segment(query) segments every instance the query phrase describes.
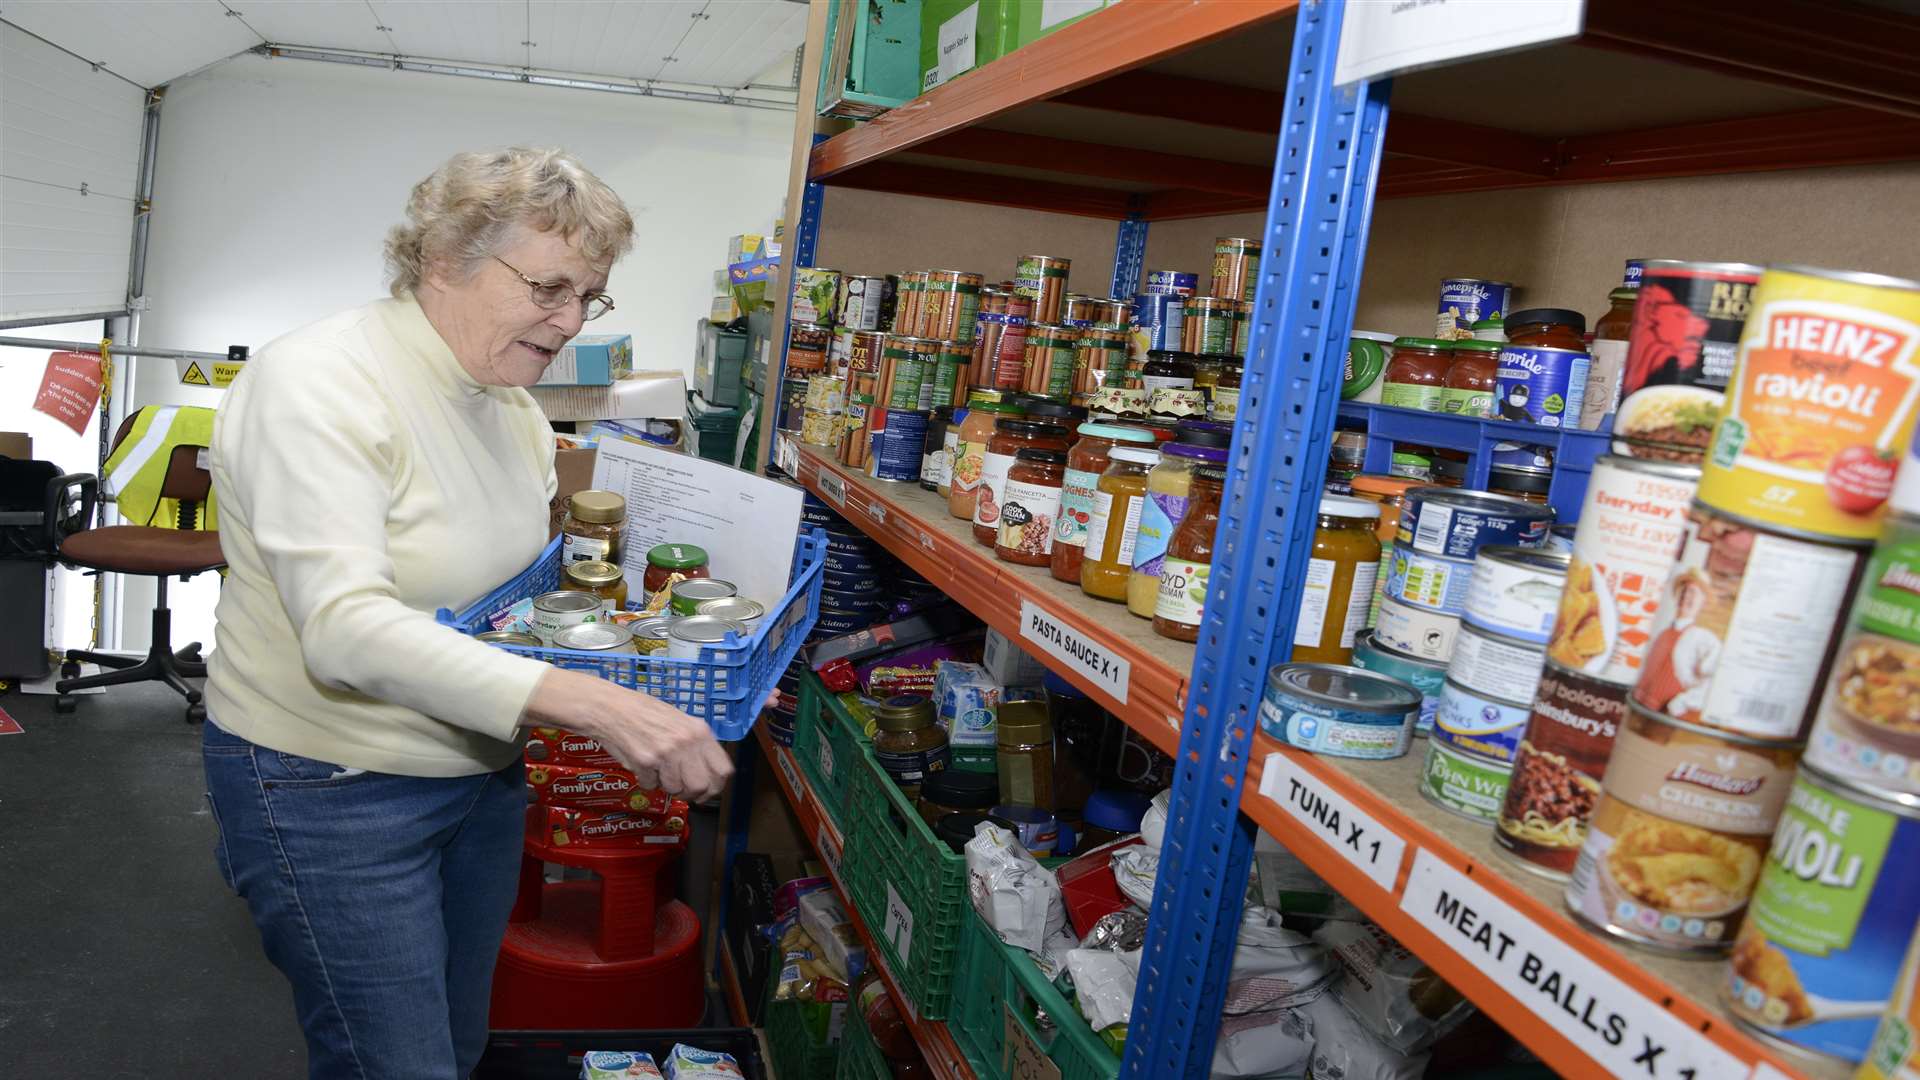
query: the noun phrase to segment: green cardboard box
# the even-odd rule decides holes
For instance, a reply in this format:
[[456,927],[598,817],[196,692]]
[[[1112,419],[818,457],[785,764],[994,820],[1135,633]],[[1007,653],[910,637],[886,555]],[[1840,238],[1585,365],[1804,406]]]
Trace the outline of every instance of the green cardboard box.
[[[984,65],[1118,0],[922,0],[920,34],[921,93]],[[947,53],[947,75],[942,77],[941,54]]]

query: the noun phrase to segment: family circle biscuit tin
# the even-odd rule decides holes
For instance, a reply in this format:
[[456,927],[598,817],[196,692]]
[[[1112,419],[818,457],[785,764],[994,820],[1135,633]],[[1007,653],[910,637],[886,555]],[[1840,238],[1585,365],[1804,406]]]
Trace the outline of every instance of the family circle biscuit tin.
[[1456,750],[1430,738],[1420,786],[1422,796],[1444,809],[1464,817],[1482,821],[1493,821],[1504,802],[1512,769],[1510,764],[1488,760]]
[[1536,644],[1546,644],[1554,626],[1569,565],[1568,555],[1538,548],[1497,546],[1481,549],[1475,561],[1463,611],[1467,623],[1510,637]]
[[1884,795],[1920,794],[1920,520],[1902,515],[1893,518],[1871,557],[1852,610],[1850,629],[1834,660],[1807,750],[1807,760],[1836,776]]
[[1353,666],[1392,677],[1413,687],[1422,695],[1420,713],[1416,720],[1414,735],[1423,737],[1430,732],[1438,705],[1439,694],[1446,677],[1448,664],[1442,661],[1423,659],[1397,651],[1380,642],[1371,630],[1356,636],[1352,659]]
[[1699,495],[1707,504],[1774,526],[1839,539],[1870,540],[1877,535],[1892,489],[1900,453],[1912,435],[1920,389],[1920,283],[1880,275],[1790,267],[1768,269],[1755,288],[1725,406],[1704,462]]
[[1289,745],[1327,755],[1373,759],[1400,757],[1407,752],[1421,705],[1420,691],[1393,677],[1350,666],[1315,663],[1288,663],[1270,669],[1259,712],[1261,730]]
[[1496,824],[1495,842],[1529,870],[1563,880],[1571,873],[1585,840],[1588,822],[1599,798],[1613,744],[1627,713],[1626,689],[1548,663],[1540,676],[1526,731],[1516,749],[1512,779]]
[[1687,528],[1688,516],[1699,474],[1698,467],[1608,454],[1596,460],[1585,494],[1565,580],[1547,649],[1549,660],[1613,684],[1632,685],[1639,677],[1659,604]]
[[1530,705],[1494,699],[1471,691],[1460,685],[1450,674],[1443,686],[1431,735],[1432,740],[1455,750],[1486,760],[1510,765],[1530,715]]
[[1748,916],[1728,964],[1724,998],[1737,1022],[1790,1047],[1849,1062],[1859,1061],[1866,1053],[1894,986],[1920,907],[1920,875],[1912,871],[1920,855],[1920,799],[1883,800],[1851,789],[1815,768],[1802,768],[1767,852]]

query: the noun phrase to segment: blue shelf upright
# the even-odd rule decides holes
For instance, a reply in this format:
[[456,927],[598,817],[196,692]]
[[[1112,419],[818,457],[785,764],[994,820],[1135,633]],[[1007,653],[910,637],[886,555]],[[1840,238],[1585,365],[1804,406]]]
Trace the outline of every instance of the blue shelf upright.
[[[779,331],[781,340],[778,368],[769,381],[768,400],[761,406],[768,411],[767,423],[771,425],[778,412],[778,399],[785,376],[790,339],[792,274],[793,268],[814,266],[823,212],[825,185],[809,178],[804,185],[798,221],[794,223],[791,243],[783,249],[782,266],[784,272],[779,275],[779,288],[786,290],[786,301]],[[766,439],[768,457],[762,464],[763,468],[772,465],[776,439]],[[824,141],[828,136],[815,134],[813,138],[814,146]]]
[[1339,0],[1307,0],[1299,9],[1266,226],[1266,251],[1255,298],[1255,314],[1205,614],[1189,689],[1171,803],[1122,1072],[1131,1078],[1207,1076],[1240,921],[1252,843],[1252,826],[1237,812],[1267,668],[1288,658],[1315,526],[1382,150],[1389,84],[1384,81],[1335,87],[1333,78],[1343,7]]
[[1147,236],[1149,222],[1140,214],[1130,214],[1119,222],[1111,284],[1108,296],[1130,301],[1140,290],[1144,271]]

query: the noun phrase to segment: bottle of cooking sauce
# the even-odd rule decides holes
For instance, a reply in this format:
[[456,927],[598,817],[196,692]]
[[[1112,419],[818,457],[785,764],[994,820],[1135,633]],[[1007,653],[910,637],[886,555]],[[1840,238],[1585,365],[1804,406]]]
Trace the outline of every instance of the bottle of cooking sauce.
[[1152,623],[1154,631],[1173,640],[1197,642],[1208,586],[1214,539],[1219,521],[1225,473],[1220,465],[1197,463],[1191,467],[1187,509],[1174,533],[1160,573]]
[[1019,450],[1027,448],[1052,449],[1064,453],[1068,448],[1069,435],[1066,428],[1026,417],[1003,417],[996,420],[994,431],[986,444],[976,494],[976,509],[973,517],[972,532],[977,542],[990,547],[996,543],[1007,476]]
[[1147,492],[1148,473],[1161,457],[1155,450],[1116,445],[1109,453],[1110,463],[1097,485],[1080,580],[1083,591],[1094,597],[1117,602],[1126,601],[1138,525]]
[[1402,337],[1393,340],[1391,357],[1382,376],[1381,404],[1425,411],[1440,411],[1451,361],[1451,342],[1428,338]]
[[1500,345],[1493,342],[1469,339],[1454,342],[1440,411],[1448,414],[1480,418],[1490,418],[1496,389]]
[[1597,430],[1603,417],[1617,408],[1629,337],[1638,289],[1622,287],[1609,292],[1609,310],[1597,322],[1589,349],[1590,363],[1579,426],[1587,430]]
[[1292,660],[1344,664],[1351,660],[1354,639],[1365,625],[1380,558],[1380,544],[1375,531],[1382,507],[1365,499],[1332,495],[1321,498],[1313,549],[1307,571],[1299,617],[1296,623]]
[[976,507],[976,495],[987,443],[998,419],[1021,414],[1018,405],[1009,399],[1012,395],[1002,391],[975,389],[969,396],[967,413],[956,440],[950,478],[948,509],[953,517],[972,520]]
[[1078,426],[1079,438],[1069,452],[1062,480],[1061,508],[1057,520],[1050,563],[1052,576],[1057,580],[1078,584],[1100,476],[1109,464],[1109,452],[1118,444],[1154,445],[1153,435],[1142,429],[1116,424],[1088,422]]
[[1005,483],[994,553],[1000,560],[1027,566],[1050,566],[1061,502],[1063,476],[1068,454],[1059,450],[1026,448],[1017,451]]
[[1381,511],[1375,527],[1375,536],[1381,546],[1376,574],[1366,622],[1369,627],[1375,624],[1380,603],[1383,596],[1391,558],[1391,549],[1398,527],[1401,503],[1407,490],[1424,485],[1422,481],[1404,477],[1375,474],[1359,474],[1351,479],[1351,496],[1377,503]]
[[1506,317],[1506,330],[1510,344],[1547,348],[1558,348],[1586,352],[1585,334],[1586,320],[1582,313],[1569,309],[1539,308],[1513,312]]
[[1197,463],[1224,465],[1230,438],[1210,429],[1182,425],[1177,440],[1161,445],[1161,458],[1148,477],[1148,497],[1142,506],[1127,593],[1128,610],[1134,615],[1151,620],[1157,604],[1160,573],[1175,527],[1186,513],[1192,467]]

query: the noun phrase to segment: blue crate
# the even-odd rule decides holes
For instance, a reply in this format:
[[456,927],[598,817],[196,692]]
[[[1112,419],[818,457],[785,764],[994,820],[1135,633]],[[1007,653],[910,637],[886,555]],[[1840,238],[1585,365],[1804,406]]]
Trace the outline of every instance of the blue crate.
[[1492,449],[1496,443],[1509,442],[1543,446],[1555,451],[1554,467],[1548,502],[1553,506],[1560,522],[1574,522],[1578,517],[1595,460],[1609,452],[1611,423],[1601,431],[1549,427],[1499,420],[1468,417],[1351,401],[1338,404],[1339,418],[1360,424],[1369,436],[1363,472],[1386,475],[1396,441],[1469,453],[1468,488],[1484,490],[1488,483]]
[[[563,668],[588,672],[651,695],[709,723],[719,740],[745,739],[783,672],[797,654],[818,617],[826,536],[821,530],[807,528],[796,541],[789,590],[740,648],[728,649],[703,648],[699,660],[535,647],[497,646]],[[459,613],[441,608],[437,621],[471,636],[493,628],[492,620],[519,601],[559,588],[561,569],[560,539],[556,537],[528,568]]]

